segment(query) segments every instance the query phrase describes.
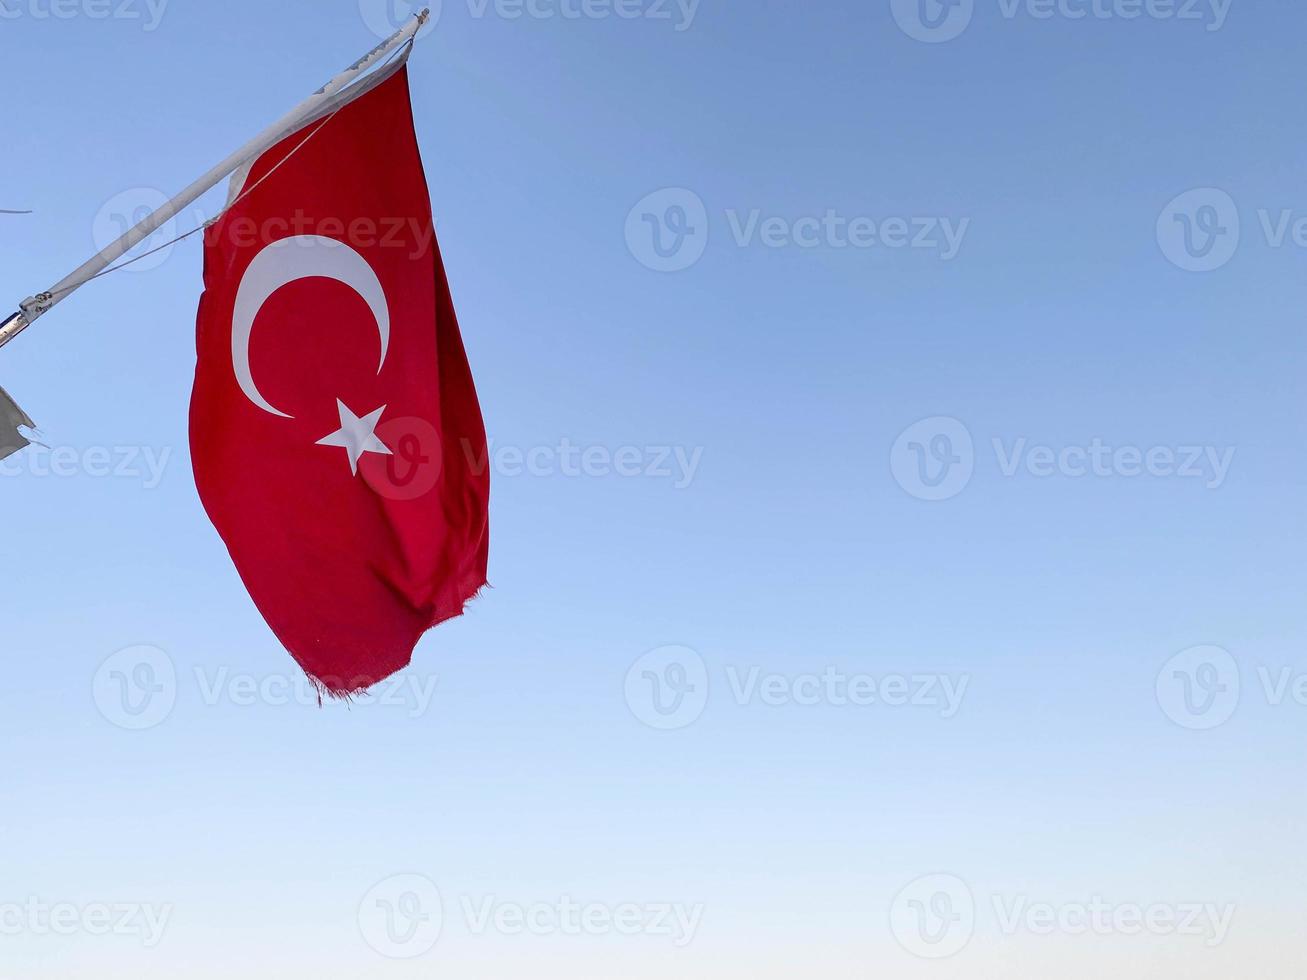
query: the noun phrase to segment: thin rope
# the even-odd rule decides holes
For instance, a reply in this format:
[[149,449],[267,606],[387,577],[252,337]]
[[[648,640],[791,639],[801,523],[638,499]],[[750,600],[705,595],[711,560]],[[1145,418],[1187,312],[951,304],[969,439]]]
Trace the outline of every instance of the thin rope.
[[[199,226],[131,259],[122,262],[85,279],[61,289],[41,294],[41,298],[49,298],[76,290],[93,281],[126,268],[159,252],[209,229],[271,177],[294,156],[350,103],[340,106],[326,117],[295,147],[262,177],[228,204],[216,215]],[[377,74],[399,55],[413,46],[415,39],[411,39],[395,52],[377,69]]]
[[171,240],[128,260],[124,261],[82,281],[46,294],[52,296],[72,291],[95,280],[126,268],[155,254],[210,228],[286,163],[341,110],[343,106],[327,117],[286,156],[263,177],[234,200],[213,218],[206,221],[199,226]]

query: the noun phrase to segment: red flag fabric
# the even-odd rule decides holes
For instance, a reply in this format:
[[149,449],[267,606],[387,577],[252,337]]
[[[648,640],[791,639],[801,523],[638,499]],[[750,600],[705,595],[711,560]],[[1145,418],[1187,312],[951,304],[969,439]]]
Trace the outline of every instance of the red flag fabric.
[[249,593],[276,636],[320,689],[341,697],[360,692],[407,665],[422,633],[459,613],[487,580],[489,482],[483,421],[440,255],[411,112],[407,70],[402,64],[364,84],[364,92],[330,116],[310,123],[264,154],[233,185],[235,204],[205,235],[205,288],[198,314],[197,367],[189,419],[193,466],[199,494]]

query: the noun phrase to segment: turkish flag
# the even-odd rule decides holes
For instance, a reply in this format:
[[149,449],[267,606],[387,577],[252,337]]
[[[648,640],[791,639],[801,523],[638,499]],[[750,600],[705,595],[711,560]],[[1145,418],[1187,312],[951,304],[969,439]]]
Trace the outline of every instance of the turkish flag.
[[487,580],[489,482],[484,425],[434,232],[430,200],[415,134],[406,68],[401,64],[361,84],[358,97],[286,138],[233,180],[234,204],[205,235],[205,290],[198,313],[198,359],[189,420],[193,465],[200,497],[254,602],[277,637],[320,689],[341,697],[360,692],[407,665],[422,633],[459,613]]

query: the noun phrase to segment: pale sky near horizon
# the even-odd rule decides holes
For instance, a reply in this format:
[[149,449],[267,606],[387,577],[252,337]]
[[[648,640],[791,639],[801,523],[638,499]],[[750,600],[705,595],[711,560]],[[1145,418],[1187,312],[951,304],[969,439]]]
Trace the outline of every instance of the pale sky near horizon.
[[[1307,672],[1304,547],[1307,190],[1302,171],[1301,45],[1307,9],[1291,0],[827,0],[445,0],[409,62],[415,115],[443,252],[492,443],[491,590],[420,643],[412,666],[364,701],[321,705],[252,605],[195,494],[186,442],[202,255],[196,238],[85,288],[0,355],[0,382],[39,423],[45,444],[0,464],[5,584],[0,976],[47,978],[780,977],[1290,979],[1304,972],[1294,904],[1301,891]],[[7,87],[0,227],[2,306],[45,287],[334,75],[416,7],[386,0],[0,0]],[[222,205],[217,189],[164,233],[186,232]]]

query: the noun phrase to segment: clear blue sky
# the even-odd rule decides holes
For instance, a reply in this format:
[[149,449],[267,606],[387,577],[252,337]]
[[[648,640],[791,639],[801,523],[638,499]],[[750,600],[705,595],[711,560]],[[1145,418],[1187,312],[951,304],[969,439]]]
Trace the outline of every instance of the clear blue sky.
[[[300,696],[296,669],[255,611],[196,499],[185,440],[202,258],[198,241],[86,288],[0,356],[0,381],[38,421],[48,446],[3,464],[5,603],[0,975],[47,978],[396,977],[1289,977],[1302,973],[1292,898],[1302,890],[1305,624],[1303,371],[1307,366],[1301,46],[1307,11],[1294,0],[870,2],[449,1],[411,59],[415,112],[449,274],[496,454],[490,577],[495,589],[420,643],[412,669],[370,702],[319,706]],[[0,210],[0,239],[7,304],[47,286],[85,259],[117,220],[178,190],[373,44],[386,7],[370,1],[0,0],[7,88]],[[1123,906],[1180,911],[1189,903],[1236,910],[1227,929],[1129,931]],[[1078,931],[1078,910],[1098,900],[1118,925]],[[1041,935],[1038,905],[1071,924]],[[100,905],[128,925],[97,934]],[[220,191],[175,230],[214,212]],[[42,902],[72,923],[54,930]]]

